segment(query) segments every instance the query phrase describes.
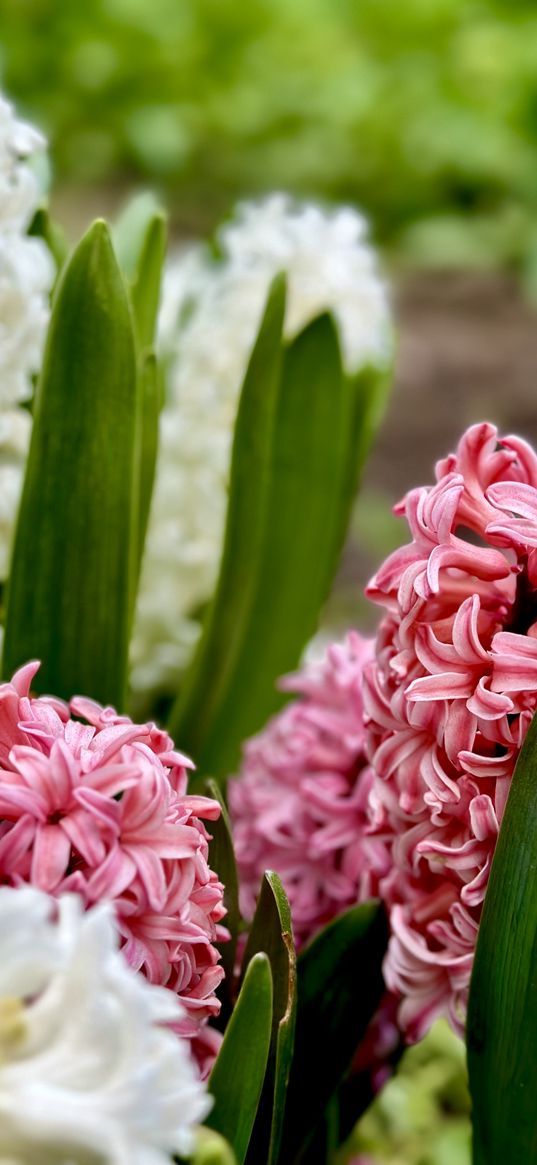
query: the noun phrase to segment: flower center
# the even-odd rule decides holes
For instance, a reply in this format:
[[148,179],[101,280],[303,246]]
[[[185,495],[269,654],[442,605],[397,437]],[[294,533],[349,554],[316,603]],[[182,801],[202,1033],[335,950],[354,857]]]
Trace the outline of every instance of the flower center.
[[0,1062],[11,1059],[15,1049],[22,1041],[26,1033],[26,1019],[24,1003],[20,998],[8,996],[0,996]]

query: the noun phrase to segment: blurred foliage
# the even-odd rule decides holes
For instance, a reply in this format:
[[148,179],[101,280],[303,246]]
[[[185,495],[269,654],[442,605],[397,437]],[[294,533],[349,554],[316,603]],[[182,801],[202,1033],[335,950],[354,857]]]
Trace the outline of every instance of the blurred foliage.
[[298,192],[358,202],[372,212],[381,240],[409,260],[523,265],[534,280],[537,267],[537,12],[531,0],[359,0],[185,0],[85,0],[85,4],[66,4],[64,0],[0,0],[0,62],[4,85],[50,134],[58,178],[78,183],[155,181],[174,199],[179,226],[206,230],[237,196],[282,186]]
[[445,1021],[439,1021],[420,1044],[407,1050],[396,1075],[384,1088],[359,1124],[352,1141],[352,1152],[366,1155],[380,1165],[470,1165],[470,1101],[467,1089],[464,1045],[452,1032]]

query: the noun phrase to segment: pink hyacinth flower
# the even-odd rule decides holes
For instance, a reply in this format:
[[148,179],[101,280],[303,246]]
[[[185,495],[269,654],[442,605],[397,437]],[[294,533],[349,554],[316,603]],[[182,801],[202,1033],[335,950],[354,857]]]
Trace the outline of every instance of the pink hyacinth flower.
[[215,800],[186,794],[187,773],[192,761],[176,751],[170,738],[153,724],[135,725],[127,718],[86,698],[76,697],[68,704],[51,697],[31,698],[30,685],[40,664],[32,662],[19,670],[10,683],[0,684],[0,878],[6,884],[30,883],[53,895],[76,892],[88,907],[101,899],[113,901],[127,961],[151,981],[175,990],[188,1014],[180,1026],[181,1033],[199,1041],[206,1059],[210,1047],[201,1031],[207,1019],[220,1011],[215,992],[223,976],[215,941],[225,934],[220,925],[224,913],[222,885],[208,863],[208,835],[202,820],[215,820],[221,811]]
[[412,541],[392,554],[369,585],[367,594],[386,611],[377,639],[376,658],[366,666],[364,694],[371,762],[376,773],[369,800],[377,838],[390,848],[393,870],[381,881],[381,892],[390,906],[392,933],[384,974],[390,987],[402,997],[399,1019],[411,1039],[420,1038],[437,1016],[446,1012],[456,1030],[463,1031],[475,944],[493,853],[515,763],[537,702],[537,455],[518,437],[500,437],[491,424],[470,427],[454,453],[436,466],[436,485],[411,491],[395,511],[406,516]]
[[[289,899],[296,943],[298,948],[338,914],[358,902],[378,896],[380,883],[390,874],[391,857],[382,840],[371,834],[367,804],[374,775],[366,759],[362,685],[364,665],[373,658],[373,642],[352,631],[342,644],[331,644],[323,660],[284,680],[281,687],[299,695],[268,723],[265,729],[245,744],[242,773],[229,784],[229,799],[240,878],[241,909],[245,918],[251,921],[263,872],[269,868],[279,873]],[[363,1053],[357,1058],[356,1071],[370,1071],[377,1087],[401,1038],[394,1021],[392,1000],[387,996],[368,1033]]]

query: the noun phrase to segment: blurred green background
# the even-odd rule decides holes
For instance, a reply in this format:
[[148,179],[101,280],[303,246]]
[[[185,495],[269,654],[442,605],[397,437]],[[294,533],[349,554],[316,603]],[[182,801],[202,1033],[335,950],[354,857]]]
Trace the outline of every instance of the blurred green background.
[[1,71],[4,85],[49,133],[58,183],[64,188],[106,185],[111,193],[133,183],[156,183],[170,196],[176,221],[183,230],[205,231],[241,195],[277,187],[361,204],[372,214],[378,239],[401,262],[516,267],[532,278],[537,261],[537,164],[537,14],[533,0],[298,0],[88,0],[0,0]]

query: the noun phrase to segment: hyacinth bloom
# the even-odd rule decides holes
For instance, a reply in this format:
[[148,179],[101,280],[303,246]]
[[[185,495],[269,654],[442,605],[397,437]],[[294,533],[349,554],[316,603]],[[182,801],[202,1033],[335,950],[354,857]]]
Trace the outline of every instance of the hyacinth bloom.
[[436,465],[436,485],[411,491],[395,511],[406,517],[413,540],[391,555],[369,585],[368,595],[386,611],[377,639],[376,658],[365,669],[364,697],[375,777],[370,799],[376,833],[390,849],[393,867],[380,887],[391,908],[392,937],[385,969],[388,985],[402,996],[400,1021],[411,1039],[420,1038],[437,1015],[447,1012],[456,1030],[462,1031],[477,932],[493,853],[515,763],[537,703],[537,454],[519,437],[500,437],[492,424],[480,424],[468,429],[455,452]]
[[18,671],[11,682],[0,685],[0,878],[15,887],[27,882],[52,895],[76,892],[87,908],[104,899],[113,903],[124,954],[132,967],[143,972],[150,982],[170,987],[185,1007],[178,1031],[190,1037],[199,1036],[204,1021],[220,1009],[214,992],[223,975],[214,941],[224,935],[219,923],[224,914],[222,885],[208,864],[208,834],[202,820],[216,820],[221,809],[214,800],[185,794],[189,760],[175,750],[169,737],[153,724],[137,725],[86,698],[74,698],[69,705],[50,697],[31,698],[30,685],[39,665],[32,662]]
[[100,904],[84,913],[82,901],[73,895],[61,896],[58,901],[31,887],[0,888],[0,1160],[8,1165],[85,1165],[102,1160],[112,1165],[168,1165],[172,1153],[184,1155],[193,1149],[193,1126],[205,1116],[211,1105],[191,1058],[190,1045],[168,1027],[180,1023],[184,1012],[176,996],[165,988],[154,986],[130,969],[118,950],[116,925],[111,904]]
[[196,245],[171,259],[165,276],[159,334],[160,352],[167,369],[167,393],[160,424],[160,451],[138,602],[138,611],[132,647],[132,681],[135,694],[151,691],[175,694],[180,674],[190,656],[199,631],[199,611],[212,595],[218,570],[225,521],[232,438],[241,387],[274,275],[285,271],[288,290],[284,335],[291,340],[322,311],[333,311],[346,368],[353,373],[368,364],[386,366],[391,353],[391,324],[388,297],[363,215],[348,206],[329,210],[313,203],[299,202],[284,194],[274,194],[257,202],[242,203],[217,233],[218,258],[209,246]]
[[278,871],[289,897],[296,941],[302,944],[345,908],[376,895],[380,879],[388,873],[388,856],[382,841],[368,836],[368,798],[373,776],[366,760],[362,697],[363,665],[373,657],[373,642],[351,632],[343,644],[332,644],[321,661],[307,665],[302,672],[281,681],[283,689],[300,695],[269,721],[264,730],[245,744],[242,773],[228,787],[240,876],[242,913],[251,920],[263,872],[267,869]]
[[[322,661],[307,665],[303,671],[282,681],[283,689],[299,694],[256,736],[245,744],[242,773],[228,787],[240,881],[241,908],[245,918],[251,920],[263,871],[273,869],[280,875],[289,899],[296,943],[301,946],[344,909],[378,895],[380,882],[390,874],[390,856],[382,840],[369,833],[368,799],[374,775],[366,762],[362,688],[364,665],[373,658],[373,642],[351,631],[343,643],[330,645]],[[392,999],[387,995],[354,1062],[355,1071],[368,1072],[375,1092],[387,1076],[387,1065],[400,1041]]]
[[12,536],[31,431],[31,415],[19,406],[20,402],[31,398],[33,390],[32,378],[40,368],[49,313],[49,294],[54,280],[54,265],[46,246],[40,239],[28,237],[27,230],[41,200],[38,184],[29,162],[33,155],[43,150],[45,141],[37,130],[18,119],[12,105],[0,93],[0,579],[6,578]]

